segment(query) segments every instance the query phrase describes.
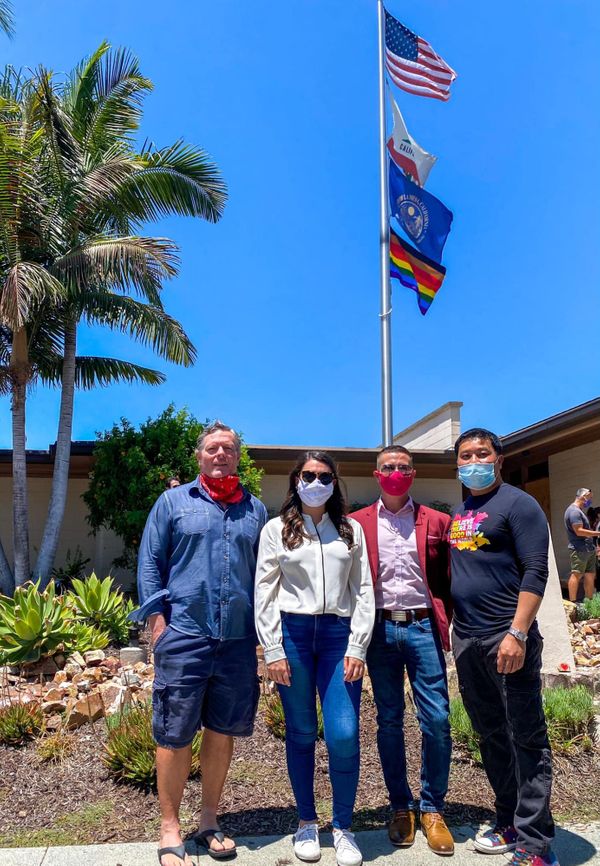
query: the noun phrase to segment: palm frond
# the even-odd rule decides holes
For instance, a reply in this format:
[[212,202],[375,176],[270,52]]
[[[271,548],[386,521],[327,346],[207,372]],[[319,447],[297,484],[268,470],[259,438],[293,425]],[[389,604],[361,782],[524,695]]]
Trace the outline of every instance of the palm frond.
[[42,266],[36,263],[20,261],[9,270],[3,285],[0,284],[0,321],[14,331],[24,327],[27,323],[32,306],[45,298],[55,303],[66,296],[66,290],[62,283]]
[[156,220],[166,215],[175,214],[201,217],[212,222],[218,221],[222,215],[227,197],[227,189],[219,169],[204,150],[179,140],[172,146],[158,150],[147,148],[140,154],[141,170],[126,183],[122,196],[121,204],[137,221]]
[[12,4],[7,0],[0,0],[0,27],[11,39],[15,32],[14,25],[14,17]]
[[161,357],[173,363],[188,367],[195,362],[197,353],[195,347],[179,322],[161,309],[149,304],[145,304],[128,296],[117,295],[104,290],[92,290],[80,296],[82,316],[89,324],[99,324],[124,333],[128,333],[141,344],[149,347]]
[[178,267],[177,247],[170,240],[163,238],[146,238],[133,236],[118,238],[99,237],[90,239],[55,262],[52,267],[52,272],[79,291],[90,286],[99,284],[124,291],[131,285],[141,295],[157,306],[161,305],[159,292],[163,281],[176,275]]
[[[75,377],[75,386],[83,390],[91,390],[96,387],[106,387],[117,382],[136,383],[151,385],[160,385],[166,381],[165,375],[158,371],[119,359],[87,356],[78,356],[76,360]],[[59,356],[47,358],[39,372],[39,378],[45,385],[56,386],[61,383],[63,358]]]

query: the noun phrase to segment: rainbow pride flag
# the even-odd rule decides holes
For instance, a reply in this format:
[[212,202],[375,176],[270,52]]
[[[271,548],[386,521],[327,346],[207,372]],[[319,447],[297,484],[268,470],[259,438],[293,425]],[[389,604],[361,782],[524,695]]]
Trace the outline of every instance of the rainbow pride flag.
[[390,226],[390,276],[399,280],[402,285],[416,292],[418,297],[418,305],[421,313],[425,315],[442,284],[447,270],[441,265],[428,258],[400,238]]

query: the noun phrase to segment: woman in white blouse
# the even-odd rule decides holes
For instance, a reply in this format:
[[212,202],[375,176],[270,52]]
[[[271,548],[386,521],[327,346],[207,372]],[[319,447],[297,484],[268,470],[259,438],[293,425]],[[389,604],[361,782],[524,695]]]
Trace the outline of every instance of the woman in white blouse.
[[256,573],[255,606],[256,627],[270,678],[278,684],[286,720],[286,749],[288,770],[299,813],[299,826],[294,838],[294,851],[299,860],[318,861],[320,852],[314,793],[314,762],[317,733],[316,691],[320,695],[333,796],[333,832],[338,866],[359,866],[363,859],[350,830],[359,773],[359,707],[365,656],[373,628],[375,612],[373,588],[362,527],[344,514],[346,510],[334,460],[324,452],[305,452],[290,475],[289,490],[279,517],[268,522],[261,533]]

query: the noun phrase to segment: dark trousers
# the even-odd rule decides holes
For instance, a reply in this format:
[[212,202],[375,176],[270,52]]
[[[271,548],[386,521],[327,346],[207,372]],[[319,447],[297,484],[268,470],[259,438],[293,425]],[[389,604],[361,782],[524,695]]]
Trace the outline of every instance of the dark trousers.
[[524,666],[514,674],[502,675],[497,672],[497,653],[499,644],[506,633],[464,638],[453,635],[453,648],[460,689],[464,704],[475,730],[480,735],[483,764],[494,793],[498,825],[514,825],[518,834],[518,845],[533,854],[543,855],[549,850],[554,834],[554,825],[550,809],[550,799],[552,776],[551,754],[542,704],[540,671],[543,640],[535,628],[527,640]]

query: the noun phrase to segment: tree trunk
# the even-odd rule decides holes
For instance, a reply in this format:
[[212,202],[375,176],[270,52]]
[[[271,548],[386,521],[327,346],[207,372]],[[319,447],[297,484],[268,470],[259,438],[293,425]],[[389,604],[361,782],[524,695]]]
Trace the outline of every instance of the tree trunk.
[[13,522],[14,544],[14,577],[16,586],[24,584],[30,577],[27,483],[25,419],[26,392],[29,373],[27,335],[25,328],[21,328],[14,333],[10,364],[10,372],[12,383],[12,425],[13,447]]
[[49,581],[55,558],[64,515],[68,489],[72,428],[74,403],[76,350],[76,324],[73,320],[65,326],[64,337],[64,354],[62,374],[60,413],[55,455],[52,486],[44,532],[36,567],[36,579],[41,578],[41,588],[45,588]]
[[1,541],[0,542],[0,594],[8,596],[12,596],[14,592],[15,586],[14,577],[8,561],[5,554]]

